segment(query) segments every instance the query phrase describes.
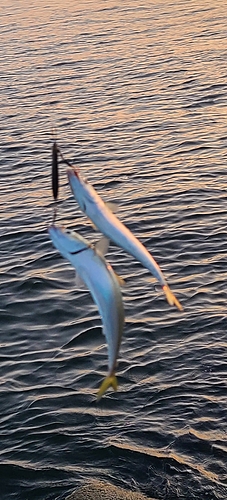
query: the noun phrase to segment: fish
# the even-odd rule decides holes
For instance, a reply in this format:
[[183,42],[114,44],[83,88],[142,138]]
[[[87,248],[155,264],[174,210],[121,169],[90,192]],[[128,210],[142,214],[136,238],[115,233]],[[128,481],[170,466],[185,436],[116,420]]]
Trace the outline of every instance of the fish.
[[56,141],[54,141],[52,147],[52,189],[54,200],[56,201],[58,197],[59,182],[58,165],[58,147]]
[[108,204],[104,202],[92,185],[85,179],[81,177],[77,168],[67,168],[67,174],[71,190],[81,209],[88,217],[98,230],[120,247],[121,247],[139,261],[146,268],[150,271],[160,284],[168,302],[171,306],[175,306],[181,311],[184,309],[171,290],[159,266],[153,257],[146,248],[120,220],[113,212]]
[[48,227],[48,232],[53,244],[65,258],[69,260],[76,270],[81,280],[87,285],[92,297],[98,308],[102,321],[102,329],[106,339],[108,351],[108,373],[106,377],[103,381],[98,391],[97,400],[101,398],[110,386],[116,391],[118,386],[116,374],[117,361],[122,337],[125,319],[122,295],[118,278],[111,266],[106,260],[103,254],[104,249],[106,249],[106,239],[102,238],[96,245],[92,244],[78,233],[55,225]]

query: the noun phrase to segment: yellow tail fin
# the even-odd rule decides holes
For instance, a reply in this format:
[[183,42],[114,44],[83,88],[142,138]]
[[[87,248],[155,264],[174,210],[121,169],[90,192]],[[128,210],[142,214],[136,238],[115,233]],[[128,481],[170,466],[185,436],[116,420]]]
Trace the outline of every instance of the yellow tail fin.
[[164,285],[163,288],[164,294],[165,292],[166,298],[167,300],[170,305],[174,305],[181,311],[184,309],[178,300],[175,296],[170,289],[168,285]]
[[116,392],[118,385],[117,379],[115,375],[110,375],[112,376],[107,376],[102,383],[99,389],[97,397],[97,401],[99,401],[103,395],[111,385]]

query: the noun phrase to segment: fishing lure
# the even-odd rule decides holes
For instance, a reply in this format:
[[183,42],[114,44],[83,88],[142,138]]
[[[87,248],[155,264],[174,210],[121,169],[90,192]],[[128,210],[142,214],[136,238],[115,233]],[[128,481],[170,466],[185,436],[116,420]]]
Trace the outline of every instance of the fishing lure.
[[59,182],[58,163],[58,147],[56,141],[54,141],[52,147],[52,189],[54,200],[56,201],[58,197]]

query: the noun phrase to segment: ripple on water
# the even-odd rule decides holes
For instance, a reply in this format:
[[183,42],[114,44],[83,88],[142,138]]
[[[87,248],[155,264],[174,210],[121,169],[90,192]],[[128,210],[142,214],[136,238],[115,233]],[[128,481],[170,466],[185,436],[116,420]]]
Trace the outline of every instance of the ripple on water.
[[[1,91],[4,119],[2,123],[0,264],[1,282],[0,326],[1,332],[0,373],[1,411],[0,470],[2,499],[32,497],[37,499],[64,497],[66,492],[92,476],[139,489],[154,498],[205,498],[210,500],[226,498],[226,246],[226,168],[224,163],[226,142],[226,103],[225,5],[206,5],[202,2],[155,3],[143,5],[136,0],[119,5],[115,3],[69,2],[59,9],[43,0],[39,3],[0,5],[4,56],[0,56],[2,67]],[[104,198],[119,203],[118,216],[152,252],[184,308],[182,315],[169,307],[160,289],[147,271],[134,259],[111,243],[107,257],[114,269],[127,280],[123,292],[126,321],[117,371],[120,388],[116,394],[110,392],[96,405],[97,390],[107,371],[107,352],[97,309],[87,291],[75,289],[74,269],[52,247],[46,230],[52,219],[53,208],[50,171],[53,130],[66,157],[77,165]],[[57,223],[75,229],[93,241],[100,237],[81,213],[70,192],[64,166],[60,163],[60,184]]]

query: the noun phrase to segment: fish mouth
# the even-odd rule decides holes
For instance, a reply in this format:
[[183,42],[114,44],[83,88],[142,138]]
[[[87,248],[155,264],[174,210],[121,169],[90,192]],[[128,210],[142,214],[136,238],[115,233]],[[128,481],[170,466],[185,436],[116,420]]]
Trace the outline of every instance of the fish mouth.
[[56,234],[57,230],[56,226],[53,224],[51,224],[47,229],[47,230],[50,235],[52,234]]
[[64,231],[64,226],[56,226],[54,223],[50,225],[47,229],[48,233],[54,232],[55,234],[60,231]]
[[77,170],[75,169],[77,168],[72,167],[74,168],[67,168],[67,170],[66,171],[69,179],[74,176],[76,176],[77,179],[79,179],[79,174]]

